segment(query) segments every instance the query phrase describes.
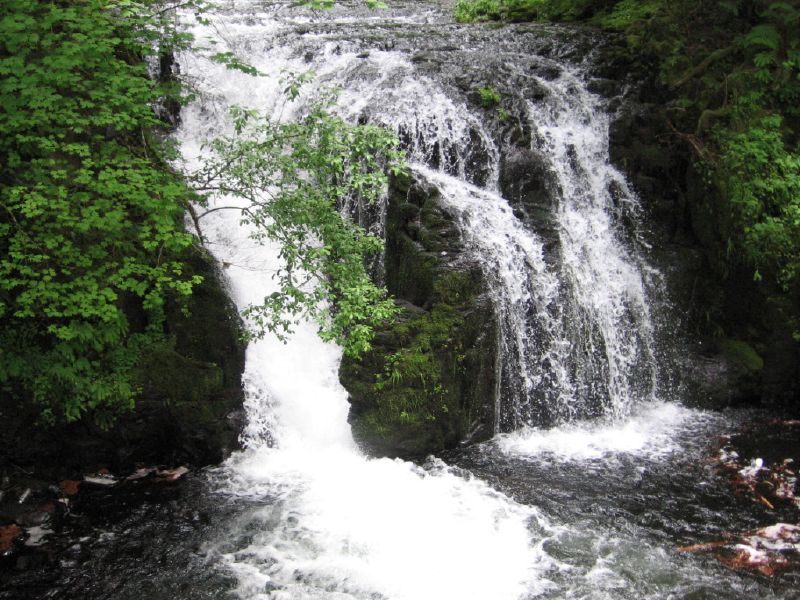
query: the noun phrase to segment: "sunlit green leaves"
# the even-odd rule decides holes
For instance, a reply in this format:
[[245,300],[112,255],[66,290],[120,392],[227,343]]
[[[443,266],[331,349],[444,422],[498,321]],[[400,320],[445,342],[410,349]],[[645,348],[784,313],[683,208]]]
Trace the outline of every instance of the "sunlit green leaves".
[[240,71],[249,75],[258,75],[261,73],[254,67],[244,62],[231,52],[222,52],[213,54],[209,58],[213,61],[225,65],[227,68]]
[[[160,339],[162,307],[166,297],[187,295],[198,281],[185,273],[180,256],[194,241],[182,228],[183,208],[192,194],[178,176],[165,166],[171,150],[152,133],[160,126],[152,107],[161,100],[166,90],[148,77],[143,58],[158,52],[160,44],[179,46],[185,38],[170,35],[168,5],[156,6],[148,2],[88,0],[63,4],[36,0],[7,0],[0,9],[0,227],[0,384],[12,381],[39,402],[48,418],[74,420],[86,412],[130,407],[135,394],[129,375],[143,347]],[[143,312],[144,325],[130,326],[129,311]]]
[[[381,251],[383,242],[341,214],[339,209],[346,198],[368,203],[376,201],[386,185],[386,170],[401,170],[401,159],[394,136],[382,128],[370,125],[352,125],[330,114],[330,96],[313,103],[300,122],[278,122],[241,108],[232,109],[235,135],[210,141],[204,167],[192,177],[198,188],[211,196],[235,195],[248,200],[241,217],[243,222],[253,227],[252,237],[258,241],[274,240],[280,244],[283,266],[275,275],[280,289],[259,304],[249,307],[245,313],[256,326],[256,336],[270,332],[280,336],[286,335],[300,318],[313,318],[319,323],[322,338],[342,343],[349,354],[357,354],[369,349],[374,327],[394,313],[394,305],[383,290],[372,282],[364,266],[365,257]],[[286,84],[287,96],[296,97],[301,81],[290,77]]]

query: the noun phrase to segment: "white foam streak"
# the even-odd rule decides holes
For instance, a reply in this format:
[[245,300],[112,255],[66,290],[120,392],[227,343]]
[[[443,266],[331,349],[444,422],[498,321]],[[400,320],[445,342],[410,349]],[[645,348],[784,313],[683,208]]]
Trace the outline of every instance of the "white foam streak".
[[575,403],[600,402],[606,415],[622,417],[641,401],[656,399],[658,373],[655,364],[654,335],[645,278],[654,273],[625,245],[639,241],[623,233],[625,226],[634,227],[638,220],[638,202],[621,173],[609,163],[609,116],[600,99],[587,90],[579,72],[564,67],[556,80],[539,82],[551,92],[544,103],[529,106],[530,123],[534,132],[534,145],[548,159],[558,187],[557,216],[565,300],[572,298],[565,329],[572,347],[583,353],[572,360],[583,370],[594,374],[577,383]]
[[[445,204],[453,208],[458,225],[472,259],[480,263],[489,283],[499,323],[500,353],[498,381],[502,382],[505,401],[498,402],[495,423],[497,431],[503,424],[515,427],[532,419],[530,398],[537,389],[546,389],[552,394],[570,395],[571,384],[564,369],[559,367],[564,361],[559,355],[566,347],[560,325],[551,313],[557,310],[559,281],[544,262],[542,241],[516,218],[506,200],[494,192],[483,190],[455,178],[415,164],[413,169],[438,187]],[[542,368],[546,360],[555,368]]]
[[502,451],[510,455],[533,459],[570,461],[601,459],[616,454],[632,454],[643,457],[655,458],[667,456],[679,449],[675,434],[689,422],[702,418],[702,414],[671,403],[655,403],[643,406],[626,419],[577,422],[546,430],[531,428],[526,428],[514,433],[497,437],[496,442]]

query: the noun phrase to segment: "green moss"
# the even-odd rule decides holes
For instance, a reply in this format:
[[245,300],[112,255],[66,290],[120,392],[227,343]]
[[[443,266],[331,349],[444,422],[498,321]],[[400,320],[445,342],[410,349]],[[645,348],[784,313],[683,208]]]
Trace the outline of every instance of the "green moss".
[[474,21],[499,18],[500,8],[500,4],[499,0],[458,0],[454,9],[454,14],[457,21],[464,23],[469,23]]
[[440,274],[436,279],[433,286],[435,301],[454,306],[462,305],[470,301],[476,294],[480,292],[480,282],[473,279],[472,274],[458,271],[451,271]]
[[160,347],[151,350],[140,363],[135,372],[136,381],[145,394],[157,396],[169,404],[177,404],[187,402],[203,404],[212,396],[223,388],[224,383],[223,372],[219,366],[187,358],[167,347]]
[[378,336],[384,345],[359,362],[345,360],[342,373],[358,415],[351,420],[355,437],[365,442],[372,452],[392,454],[398,450],[407,455],[422,454],[451,445],[468,425],[469,417],[463,415],[462,398],[466,352],[464,339],[469,327],[463,312],[463,305],[474,300],[478,288],[469,273],[451,271],[438,274],[433,283],[434,304],[430,311],[408,310]]
[[495,89],[493,87],[487,86],[488,87],[483,87],[478,90],[479,95],[482,107],[489,108],[497,105],[501,102],[502,98],[501,94]]
[[555,20],[572,21],[595,13],[597,3],[590,0],[458,0],[454,8],[454,14],[457,21],[464,23],[491,20],[499,20],[515,22],[530,21],[542,21]]
[[385,358],[383,371],[378,374],[374,389],[384,392],[381,402],[393,405],[399,414],[405,414],[404,419],[416,418],[435,419],[436,400],[443,400],[447,392],[442,377],[442,358],[452,350],[454,345],[452,334],[463,325],[463,317],[449,305],[439,304],[428,313],[411,321],[398,324],[393,332],[401,342],[403,348]]
[[[387,288],[393,295],[398,296],[400,291],[414,304],[422,305],[432,292],[433,286],[435,263],[435,257],[419,251],[417,247],[418,242],[408,236],[402,235],[391,242],[392,255],[397,258],[391,261],[391,269],[387,273]],[[420,232],[420,237],[424,236],[424,232]]]
[[481,300],[484,286],[480,267],[453,260],[460,251],[460,232],[440,203],[438,191],[424,182],[396,176],[392,182],[387,218],[386,271],[387,285],[403,310],[393,322],[379,331],[372,350],[357,360],[345,356],[340,369],[341,381],[350,394],[351,409],[349,418],[355,439],[371,454],[386,456],[419,456],[451,447],[476,431],[476,424],[485,425],[480,432],[491,432],[492,411],[485,408],[493,397],[495,342],[493,312]]
[[731,339],[723,339],[717,343],[721,353],[742,366],[749,372],[756,372],[761,370],[764,366],[764,362],[761,356],[757,353],[755,349],[744,341]]
[[602,26],[609,29],[626,30],[632,27],[636,22],[650,18],[657,13],[661,6],[661,1],[623,0],[614,5],[610,13],[602,13],[594,19],[595,21]]

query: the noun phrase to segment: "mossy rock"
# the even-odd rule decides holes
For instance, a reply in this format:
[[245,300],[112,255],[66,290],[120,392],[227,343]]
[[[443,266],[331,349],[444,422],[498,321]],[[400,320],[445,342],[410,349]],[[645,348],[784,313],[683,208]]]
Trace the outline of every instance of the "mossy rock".
[[738,365],[749,373],[755,373],[761,371],[764,366],[764,361],[754,348],[744,341],[731,339],[726,339],[719,340],[718,345],[719,351],[729,360]]
[[[136,368],[136,384],[140,391],[133,412],[121,414],[108,430],[101,429],[90,415],[79,422],[45,428],[37,425],[39,408],[20,391],[0,389],[0,414],[5,420],[6,443],[0,451],[0,463],[7,461],[52,477],[75,476],[103,466],[119,473],[132,470],[137,464],[160,465],[188,464],[198,466],[218,463],[236,448],[243,423],[241,374],[243,370],[245,347],[241,337],[242,327],[236,309],[229,299],[213,259],[203,252],[195,252],[186,259],[191,274],[201,275],[203,280],[185,305],[171,304],[166,305],[166,330],[170,343],[147,349]],[[133,303],[125,308],[133,330],[144,322]]]
[[218,365],[188,358],[169,348],[159,348],[150,350],[137,368],[137,378],[139,385],[145,389],[145,394],[159,396],[167,405],[190,402],[199,402],[222,391],[224,380],[222,369]]
[[152,349],[137,366],[137,378],[142,391],[133,418],[123,418],[114,429],[131,444],[131,456],[149,452],[147,445],[152,444],[178,461],[205,464],[221,462],[237,446],[243,420],[241,375],[243,371],[245,346],[241,320],[223,284],[223,279],[212,256],[197,250],[187,261],[193,272],[203,277],[203,281],[195,290],[186,306],[172,305],[167,307],[167,332],[173,341],[173,346]]
[[416,457],[453,447],[464,441],[489,438],[493,430],[494,372],[496,334],[493,312],[484,292],[486,288],[480,267],[465,260],[458,231],[435,189],[418,180],[407,177],[393,181],[387,217],[386,275],[389,288],[403,310],[397,318],[377,333],[373,350],[358,359],[345,358],[340,369],[340,379],[350,394],[351,409],[349,418],[355,438],[366,451],[374,455]]

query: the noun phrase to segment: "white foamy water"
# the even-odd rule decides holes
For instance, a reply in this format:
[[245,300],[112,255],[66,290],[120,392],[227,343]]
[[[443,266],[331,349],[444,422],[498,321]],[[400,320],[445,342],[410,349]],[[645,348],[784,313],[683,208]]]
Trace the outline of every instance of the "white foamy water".
[[701,418],[703,414],[671,403],[651,403],[639,407],[625,420],[611,419],[575,422],[548,429],[524,428],[516,432],[500,436],[494,441],[504,453],[514,456],[548,460],[552,459],[570,461],[592,460],[625,453],[652,458],[665,457],[681,449],[676,439],[676,433]]
[[[246,517],[249,541],[223,557],[240,579],[239,593],[246,598],[389,598],[416,600],[451,598],[516,598],[543,591],[549,585],[545,575],[554,562],[539,549],[533,538],[544,538],[548,530],[546,521],[530,508],[517,505],[479,481],[449,473],[443,465],[423,469],[401,460],[369,460],[355,452],[338,449],[305,452],[264,449],[240,455],[230,464],[229,492],[266,500],[269,504]],[[261,596],[268,582],[275,595]]]

